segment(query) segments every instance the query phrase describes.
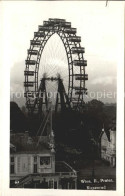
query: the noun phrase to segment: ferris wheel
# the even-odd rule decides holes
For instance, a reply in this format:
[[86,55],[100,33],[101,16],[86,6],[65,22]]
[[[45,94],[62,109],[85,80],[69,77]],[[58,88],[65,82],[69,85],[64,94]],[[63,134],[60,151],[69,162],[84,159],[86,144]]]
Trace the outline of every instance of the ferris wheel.
[[[34,38],[30,42],[30,47],[28,50],[27,58],[25,62],[26,65],[24,73],[25,79],[24,85],[25,89],[26,105],[29,112],[33,112],[34,110],[38,111],[41,106],[41,103],[43,104],[43,94],[45,93],[45,100],[47,100],[47,95],[46,93],[52,91],[53,87],[51,87],[49,83],[47,89],[47,83],[49,82],[53,83],[53,81],[59,84],[56,90],[63,94],[60,95],[66,97],[66,102],[62,99],[64,104],[68,103],[73,109],[77,110],[79,107],[79,105],[83,103],[84,94],[87,94],[87,90],[85,86],[85,81],[88,80],[88,76],[85,72],[85,67],[87,66],[87,62],[84,58],[85,48],[81,47],[81,37],[76,35],[77,29],[71,27],[71,22],[68,22],[64,19],[51,18],[47,21],[43,21],[43,25],[38,26],[38,31],[34,33]],[[56,42],[57,36],[61,42],[63,46],[63,50],[58,47],[58,43],[56,47]],[[50,50],[47,50],[47,45],[49,42],[50,39],[53,43],[53,48],[49,47]],[[60,62],[59,57],[64,51],[66,60],[62,59]],[[51,55],[51,53],[56,53],[56,58]],[[56,97],[55,105],[58,102]],[[40,95],[42,95],[42,101],[40,103],[41,98]],[[50,63],[50,54],[52,59]]]

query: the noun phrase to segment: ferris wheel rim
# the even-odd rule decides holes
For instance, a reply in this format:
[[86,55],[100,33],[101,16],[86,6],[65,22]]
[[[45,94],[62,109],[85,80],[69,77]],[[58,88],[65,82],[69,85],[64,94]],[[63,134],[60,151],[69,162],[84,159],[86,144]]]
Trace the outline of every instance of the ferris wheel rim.
[[[74,48],[82,48],[80,44],[81,42],[81,41],[77,43],[76,41],[72,41],[72,44],[68,39],[69,38],[73,39],[74,37],[77,38],[76,32],[74,31],[76,33],[66,33],[65,31],[67,28],[61,26],[61,22],[60,24],[54,26],[49,26],[49,31],[47,30],[47,26],[44,25],[40,27],[45,27],[46,30],[42,31],[38,30],[38,32],[33,33],[40,36],[36,37],[35,34],[32,42],[32,44],[34,40],[34,44],[39,44],[39,40],[43,32],[44,36],[41,44],[41,41],[40,44],[39,50],[37,50],[38,54],[37,55],[37,60],[35,66],[35,90],[33,91],[37,92],[38,90],[38,79],[39,67],[42,54],[43,51],[49,39],[56,33],[58,34],[63,43],[67,56],[68,68],[69,76],[68,93],[68,97],[71,89],[71,93],[70,102],[72,98],[72,92],[74,88],[73,84],[74,78],[74,68],[72,54],[73,56],[72,51],[71,49]],[[84,90],[85,84],[85,80],[80,80],[80,84],[79,89],[81,92],[83,87]],[[84,61],[83,53],[77,53],[78,61]],[[79,76],[83,74],[85,75],[85,66],[79,66],[80,68],[80,73],[78,74]],[[83,94],[79,93],[77,103],[77,106],[81,98],[82,101],[83,99]],[[32,54],[33,53],[28,53],[27,60],[25,60],[30,62],[30,61]],[[34,51],[34,55],[35,54],[34,47],[34,45],[30,44],[30,51]],[[27,83],[28,85],[28,76],[25,75],[25,84]],[[25,71],[29,72],[29,64],[27,65],[26,63],[26,67]],[[28,102],[30,105],[30,99],[26,97],[27,105],[28,107]],[[25,93],[29,92],[28,91],[28,86],[25,86]],[[70,27],[69,29],[74,29]],[[72,46],[72,47],[70,46],[70,42]],[[72,73],[72,74],[69,73],[73,72]],[[69,53],[68,51],[69,48]],[[34,63],[36,62],[31,62]],[[49,22],[48,20],[47,22]],[[69,54],[69,58],[68,56]],[[69,60],[70,58],[70,62]],[[37,74],[37,78],[36,76]],[[71,86],[70,84],[71,82]]]

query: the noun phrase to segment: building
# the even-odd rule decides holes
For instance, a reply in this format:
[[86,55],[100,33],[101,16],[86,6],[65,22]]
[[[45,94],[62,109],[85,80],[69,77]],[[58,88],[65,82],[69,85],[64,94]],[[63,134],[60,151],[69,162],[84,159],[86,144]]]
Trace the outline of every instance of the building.
[[10,150],[10,187],[15,188],[40,188],[67,189],[77,189],[77,172],[69,165],[65,162],[64,161],[56,162],[55,159],[54,140],[54,136],[53,132],[51,128],[51,118],[47,118],[49,122],[47,128],[47,134],[43,136],[43,135],[32,137],[27,133],[29,132],[21,133],[15,133],[11,132],[10,137],[10,143],[11,141]]
[[105,160],[110,163],[111,166],[115,167],[116,165],[116,126],[114,122],[112,126],[109,130],[103,132],[101,139],[101,157],[104,161]]

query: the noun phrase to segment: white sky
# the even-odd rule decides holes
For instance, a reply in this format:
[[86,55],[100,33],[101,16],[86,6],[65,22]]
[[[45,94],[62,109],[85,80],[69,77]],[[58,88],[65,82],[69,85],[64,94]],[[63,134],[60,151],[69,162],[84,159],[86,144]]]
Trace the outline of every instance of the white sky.
[[[16,1],[10,2],[2,2],[2,30],[3,52],[5,57],[9,58],[9,62],[11,71],[10,80],[11,90],[15,92],[16,91],[18,92],[23,91],[24,74],[25,64],[25,60],[27,56],[27,50],[30,45],[30,40],[33,38],[34,32],[38,30],[38,25],[42,25],[44,20],[48,20],[48,18],[59,18],[66,19],[66,21],[71,22],[72,26],[73,27],[77,28],[77,35],[81,37],[82,41],[81,46],[85,47],[85,54],[84,56],[88,63],[86,71],[88,73],[89,79],[86,83],[88,90],[94,92],[109,92],[113,93],[116,91],[117,61],[117,57],[119,46],[119,42],[121,39],[120,35],[123,30],[123,18],[124,8],[122,2],[114,1],[108,2],[108,6],[105,8],[105,1],[98,2],[94,1],[79,2],[55,1],[43,1],[32,2],[30,1],[22,1],[14,2]],[[104,98],[102,97],[101,101],[108,102],[117,102],[114,98]],[[25,100],[16,100],[19,105],[25,104]]]

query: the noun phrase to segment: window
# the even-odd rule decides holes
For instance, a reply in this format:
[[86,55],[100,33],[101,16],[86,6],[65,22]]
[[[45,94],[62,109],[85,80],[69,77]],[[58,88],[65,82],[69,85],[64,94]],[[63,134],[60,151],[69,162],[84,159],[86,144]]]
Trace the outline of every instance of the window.
[[49,186],[50,190],[52,188],[54,188],[54,181],[53,180],[49,180]]
[[37,156],[34,156],[34,162],[37,162]]
[[20,171],[20,161],[21,163],[20,157],[18,157],[17,162],[17,167],[19,173]]
[[34,164],[34,173],[37,173],[37,164]]
[[10,173],[13,174],[14,174],[14,165],[11,165],[10,168]]
[[57,181],[54,181],[54,189],[57,189]]
[[14,157],[11,157],[11,163],[15,162],[14,161]]
[[14,157],[12,155],[10,158],[10,173],[13,174],[14,174]]
[[50,165],[50,157],[40,157],[40,165],[44,166],[45,165]]

